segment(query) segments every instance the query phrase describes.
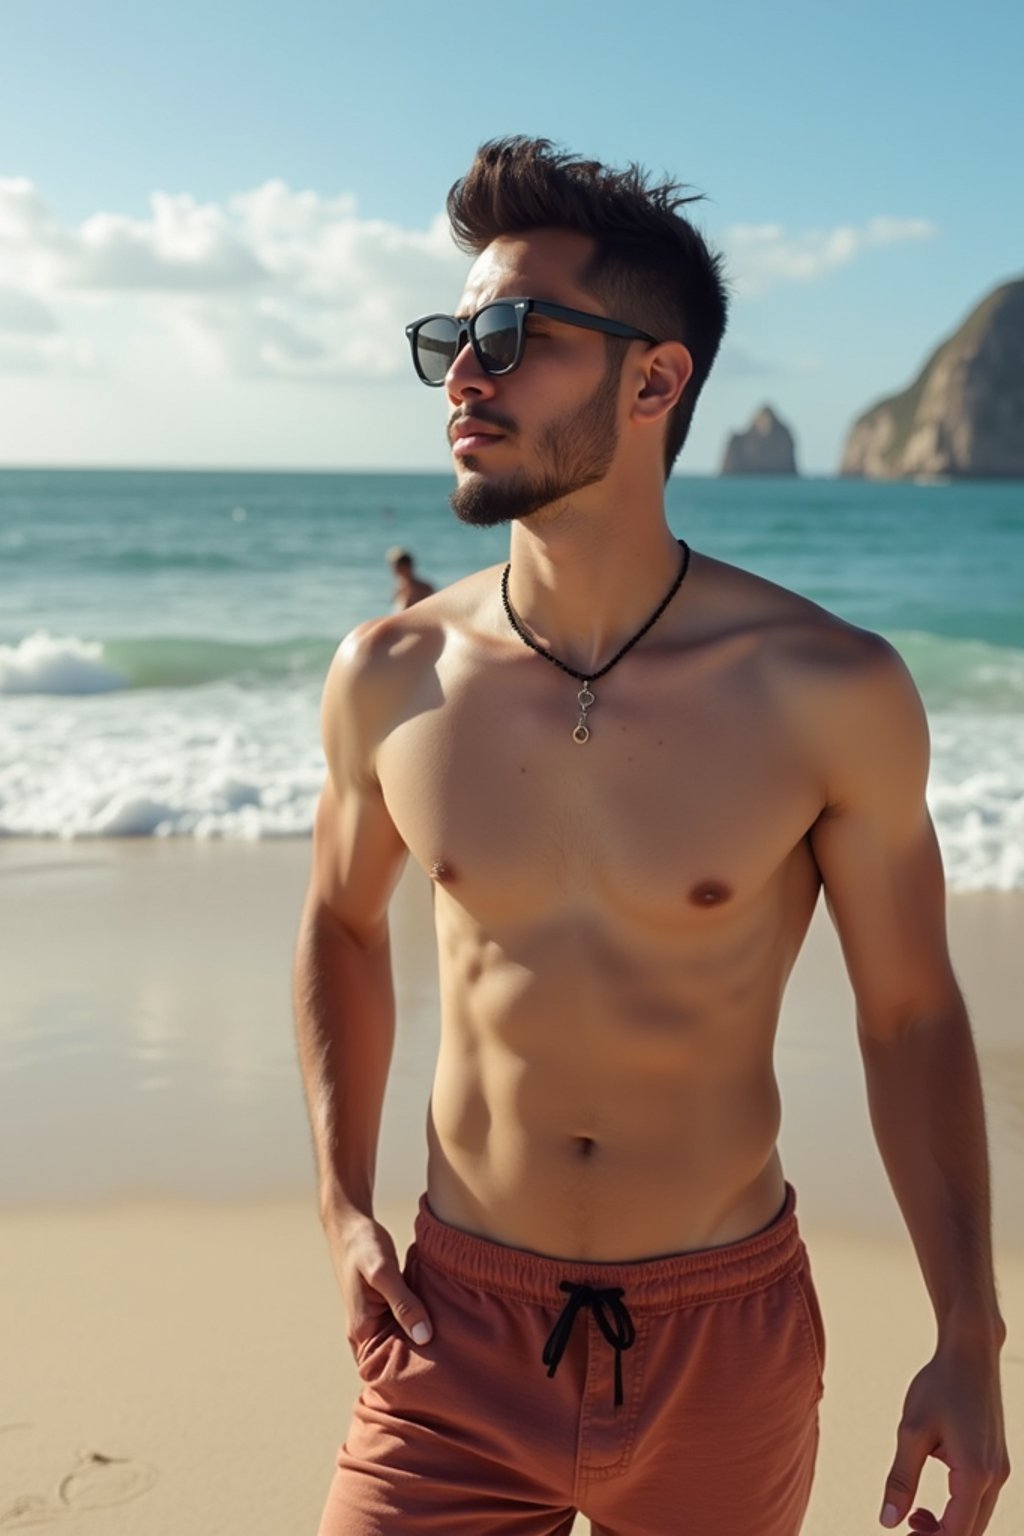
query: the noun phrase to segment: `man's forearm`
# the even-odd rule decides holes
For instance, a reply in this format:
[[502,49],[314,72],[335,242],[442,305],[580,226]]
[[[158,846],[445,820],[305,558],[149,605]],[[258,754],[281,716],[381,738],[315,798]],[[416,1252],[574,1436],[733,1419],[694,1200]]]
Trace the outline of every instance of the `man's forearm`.
[[297,1043],[317,1161],[321,1217],[326,1221],[352,1210],[371,1215],[381,1114],[394,1039],[394,995],[386,927],[374,941],[360,939],[321,910],[307,908],[303,915],[294,961],[293,990]]
[[919,1019],[897,1032],[876,1035],[861,1021],[860,1043],[864,1061],[871,1117],[879,1149],[916,1250],[941,1333],[963,1326],[1000,1337],[1002,1331],[992,1267],[990,1184],[983,1104],[976,1054],[963,1002],[956,998],[940,1016]]

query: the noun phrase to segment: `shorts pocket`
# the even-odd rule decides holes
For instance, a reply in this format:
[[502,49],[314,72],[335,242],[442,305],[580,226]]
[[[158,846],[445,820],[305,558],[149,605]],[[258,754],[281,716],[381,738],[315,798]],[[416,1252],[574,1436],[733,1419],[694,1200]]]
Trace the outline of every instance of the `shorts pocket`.
[[819,1399],[823,1394],[826,1345],[823,1319],[808,1260],[805,1252],[801,1265],[790,1276],[816,1375]]
[[386,1343],[398,1327],[397,1321],[389,1308],[382,1312],[370,1315],[355,1333],[347,1336],[360,1375],[364,1375],[364,1366]]

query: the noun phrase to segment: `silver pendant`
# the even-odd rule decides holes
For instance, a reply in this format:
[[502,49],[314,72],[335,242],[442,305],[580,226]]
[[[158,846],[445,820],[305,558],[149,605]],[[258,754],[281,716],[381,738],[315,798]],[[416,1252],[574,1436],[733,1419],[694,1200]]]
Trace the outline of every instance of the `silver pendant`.
[[595,697],[590,690],[588,681],[584,681],[577,695],[579,714],[576,726],[572,733],[574,742],[578,744],[584,744],[589,740],[590,732],[586,722],[587,713],[595,701]]

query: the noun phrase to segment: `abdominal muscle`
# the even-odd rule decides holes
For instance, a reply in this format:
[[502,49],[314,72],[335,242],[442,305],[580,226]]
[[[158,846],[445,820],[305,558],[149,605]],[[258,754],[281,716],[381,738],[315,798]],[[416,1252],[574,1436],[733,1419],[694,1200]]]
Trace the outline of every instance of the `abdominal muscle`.
[[782,989],[801,935],[745,934],[721,945],[681,942],[678,935],[649,953],[646,965],[617,964],[614,948],[594,932],[570,927],[497,946],[440,913],[442,1037],[428,1120],[428,1201],[441,1221],[489,1239],[546,1255],[595,1261],[631,1261],[736,1242],[769,1224],[783,1205],[785,1187],[776,1143],[781,1114],[771,1051]]

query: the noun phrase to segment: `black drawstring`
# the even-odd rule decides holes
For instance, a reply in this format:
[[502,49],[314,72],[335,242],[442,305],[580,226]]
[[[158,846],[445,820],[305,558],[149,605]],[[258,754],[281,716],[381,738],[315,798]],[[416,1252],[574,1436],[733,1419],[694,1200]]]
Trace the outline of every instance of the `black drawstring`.
[[[548,1366],[548,1377],[553,1377],[569,1340],[577,1313],[583,1307],[590,1308],[602,1333],[615,1350],[615,1407],[620,1406],[623,1400],[621,1364],[622,1352],[632,1346],[635,1340],[635,1328],[628,1310],[621,1299],[623,1292],[622,1288],[595,1289],[588,1285],[562,1281],[559,1289],[571,1293],[548,1338],[542,1354],[542,1362]],[[615,1321],[615,1331],[609,1321],[608,1312]]]

